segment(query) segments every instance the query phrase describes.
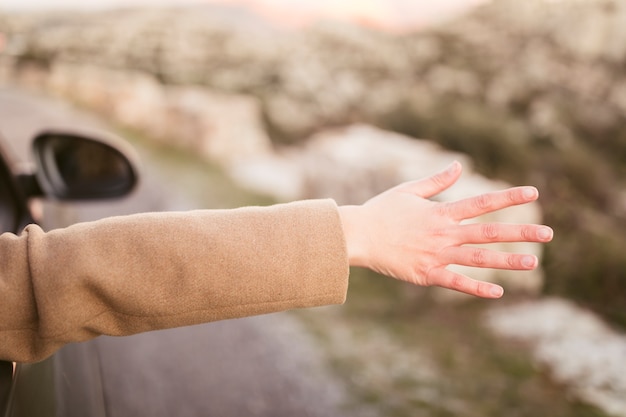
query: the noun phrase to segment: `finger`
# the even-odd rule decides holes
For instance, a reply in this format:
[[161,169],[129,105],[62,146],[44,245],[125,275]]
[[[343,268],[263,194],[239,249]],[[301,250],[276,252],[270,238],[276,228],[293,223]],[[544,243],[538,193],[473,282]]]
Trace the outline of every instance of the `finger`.
[[522,225],[514,224],[490,223],[474,224],[461,225],[453,232],[459,244],[471,243],[476,244],[481,244],[497,242],[539,242],[537,243],[549,242],[553,236],[553,230],[548,226],[529,224]]
[[471,247],[466,246],[464,247],[451,247],[442,252],[442,263],[484,268],[508,270],[530,270],[535,269],[538,265],[538,260],[536,256],[527,254],[516,254],[491,250],[483,248]]
[[440,193],[452,186],[457,181],[461,174],[462,170],[462,165],[457,161],[455,161],[445,169],[429,177],[419,180],[406,183],[399,187],[399,191],[412,193],[424,198],[428,198]]
[[444,268],[438,268],[429,272],[429,284],[458,291],[464,293],[484,298],[499,298],[503,295],[504,291],[502,287],[498,285],[482,281],[478,281],[458,273],[450,271]]
[[461,220],[473,218],[488,213],[512,206],[523,204],[534,201],[538,198],[538,191],[535,187],[530,186],[516,187],[505,190],[488,193],[446,204],[448,211],[456,220]]

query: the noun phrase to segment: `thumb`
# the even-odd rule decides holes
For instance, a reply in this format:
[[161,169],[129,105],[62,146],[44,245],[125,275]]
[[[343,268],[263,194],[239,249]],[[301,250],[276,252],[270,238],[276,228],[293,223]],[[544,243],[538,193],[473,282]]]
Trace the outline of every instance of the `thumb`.
[[406,183],[400,186],[399,192],[400,191],[411,193],[424,198],[429,198],[442,192],[452,186],[460,177],[462,170],[462,166],[458,161],[454,161],[445,169],[435,174],[423,179]]

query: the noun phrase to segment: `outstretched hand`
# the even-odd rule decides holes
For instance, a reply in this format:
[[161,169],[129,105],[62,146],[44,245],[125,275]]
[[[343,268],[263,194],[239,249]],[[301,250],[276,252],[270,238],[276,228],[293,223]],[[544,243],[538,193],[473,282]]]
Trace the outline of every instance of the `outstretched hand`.
[[340,206],[340,211],[347,243],[350,265],[364,267],[388,276],[422,286],[439,286],[486,298],[500,298],[504,288],[494,284],[473,279],[445,268],[451,264],[487,268],[517,270],[532,270],[538,266],[538,260],[534,255],[500,252],[483,248],[463,245],[502,242],[550,242],[554,232],[547,226],[528,224],[506,224],[500,223],[460,224],[465,220],[508,207],[533,202],[539,197],[535,187],[523,186],[481,195],[453,202],[435,202],[427,199],[451,187],[461,175],[461,163],[455,162],[445,170],[425,179],[401,184],[382,193],[359,206]]

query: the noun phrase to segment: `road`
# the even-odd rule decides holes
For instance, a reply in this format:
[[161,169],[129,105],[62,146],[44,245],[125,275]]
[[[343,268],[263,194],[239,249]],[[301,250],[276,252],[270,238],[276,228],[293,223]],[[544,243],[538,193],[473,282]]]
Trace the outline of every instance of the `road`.
[[[283,313],[251,318],[219,322],[184,328],[152,332],[123,338],[101,337],[89,342],[65,347],[55,359],[57,390],[56,406],[61,415],[81,415],[76,405],[90,398],[106,412],[92,410],[91,415],[171,417],[196,416],[273,416],[341,416],[341,403],[346,399],[342,383],[330,374],[315,341],[292,315]],[[37,131],[47,127],[79,126],[111,130],[102,120],[62,103],[0,86],[0,133],[9,140],[10,151],[21,160],[28,159],[30,140]],[[46,205],[46,212],[65,221],[84,221],[108,215],[153,210],[165,210],[194,205],[182,197],[164,199],[165,179],[144,176],[141,186],[131,198],[104,205],[84,204],[72,211],[65,205]],[[85,386],[80,377],[89,374],[93,381]],[[154,172],[149,161],[144,161],[145,172]],[[75,396],[69,401],[64,395]]]

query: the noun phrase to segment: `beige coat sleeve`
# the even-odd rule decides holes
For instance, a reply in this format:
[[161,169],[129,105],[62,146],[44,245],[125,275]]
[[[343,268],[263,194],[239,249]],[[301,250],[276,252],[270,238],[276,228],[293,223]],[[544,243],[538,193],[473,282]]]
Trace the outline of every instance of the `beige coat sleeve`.
[[311,306],[341,303],[345,300],[348,278],[348,264],[344,238],[336,205],[332,200],[314,200],[266,207],[253,207],[230,210],[205,210],[180,213],[155,213],[112,218],[81,224],[45,233],[38,226],[28,226],[20,236],[5,233],[0,238],[0,358],[16,361],[35,361],[45,358],[66,343],[84,341],[102,334],[122,335]]

